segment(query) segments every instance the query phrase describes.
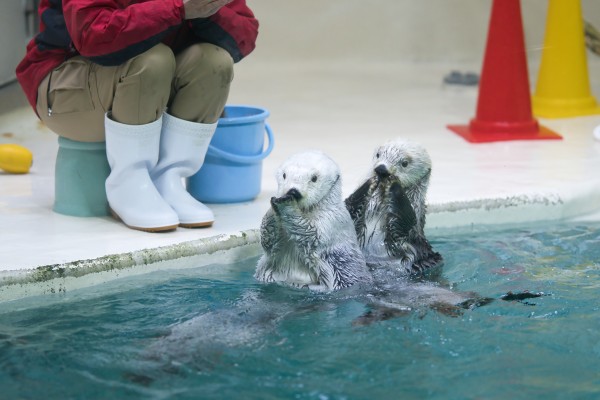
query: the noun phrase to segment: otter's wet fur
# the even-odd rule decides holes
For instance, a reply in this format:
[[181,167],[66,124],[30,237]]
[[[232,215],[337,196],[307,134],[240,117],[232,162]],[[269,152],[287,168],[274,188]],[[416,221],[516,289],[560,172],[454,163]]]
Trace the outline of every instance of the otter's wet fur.
[[367,180],[344,201],[353,220],[360,245],[369,268],[392,268],[410,274],[420,273],[443,264],[442,256],[433,250],[424,233],[426,214],[426,196],[432,167],[430,156],[424,147],[419,144],[400,139],[387,142],[376,149],[373,156],[372,166]]
[[266,212],[261,225],[261,244],[265,252],[258,262],[255,274],[256,279],[263,282],[278,282],[296,286],[307,286],[316,290],[335,290],[370,281],[370,275],[356,237],[352,220],[344,204],[341,192],[341,176],[338,165],[325,153],[318,151],[306,151],[295,154],[287,159],[277,170],[276,177],[278,185],[277,196],[271,198],[271,208]]

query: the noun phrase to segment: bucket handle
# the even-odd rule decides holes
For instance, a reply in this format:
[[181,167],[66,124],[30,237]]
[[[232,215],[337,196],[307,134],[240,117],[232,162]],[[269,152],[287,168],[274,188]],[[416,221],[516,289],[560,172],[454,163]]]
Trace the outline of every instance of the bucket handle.
[[265,127],[267,134],[269,144],[267,148],[263,153],[256,155],[252,155],[248,156],[235,154],[227,152],[216,147],[209,144],[208,152],[212,154],[222,158],[228,161],[233,162],[245,164],[249,164],[258,162],[262,160],[268,156],[271,152],[273,148],[274,144],[274,140],[273,133],[268,123],[265,123]]

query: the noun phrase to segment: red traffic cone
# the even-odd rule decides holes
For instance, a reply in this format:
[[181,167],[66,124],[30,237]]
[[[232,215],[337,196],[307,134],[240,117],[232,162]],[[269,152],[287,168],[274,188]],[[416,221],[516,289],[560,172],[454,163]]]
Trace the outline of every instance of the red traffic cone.
[[562,139],[560,135],[538,124],[532,114],[522,20],[519,0],[493,0],[485,54],[480,83],[476,117],[472,119],[468,125],[449,125],[448,128],[469,141],[475,143],[513,140]]

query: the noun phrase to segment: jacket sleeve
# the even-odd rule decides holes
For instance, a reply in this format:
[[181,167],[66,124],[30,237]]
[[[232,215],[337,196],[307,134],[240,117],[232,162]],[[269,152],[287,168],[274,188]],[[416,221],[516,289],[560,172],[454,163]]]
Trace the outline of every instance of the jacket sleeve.
[[215,14],[208,18],[200,18],[190,20],[190,25],[194,34],[200,41],[214,44],[228,51],[236,63],[253,51],[255,47],[259,24],[253,13],[246,4],[245,0],[235,0],[223,7]]
[[153,0],[132,4],[124,8],[118,6],[118,2],[114,0],[63,0],[63,12],[67,29],[76,50],[82,55],[101,65],[118,65],[158,44],[168,33],[182,24],[184,17],[183,0]]

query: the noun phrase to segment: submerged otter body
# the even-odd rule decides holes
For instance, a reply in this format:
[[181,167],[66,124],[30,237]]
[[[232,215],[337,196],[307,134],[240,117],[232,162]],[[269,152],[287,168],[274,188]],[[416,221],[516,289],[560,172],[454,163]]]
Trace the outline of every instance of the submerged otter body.
[[[335,316],[351,319],[353,326],[365,326],[385,320],[417,314],[423,315],[431,311],[451,317],[457,317],[466,311],[488,303],[491,299],[481,297],[475,293],[454,291],[438,282],[416,281],[398,271],[380,269],[374,272],[374,281],[372,285],[356,285],[352,288],[326,293],[301,290],[291,290],[283,285],[249,287],[227,307],[215,307],[183,322],[172,326],[168,334],[153,341],[145,352],[148,359],[164,364],[167,370],[177,369],[177,365],[189,366],[203,370],[214,368],[226,348],[256,348],[268,343],[269,338],[277,335],[280,325],[285,321],[310,318],[311,313],[336,310]],[[364,304],[363,314],[356,314],[356,303]]]
[[398,139],[387,143],[375,150],[372,171],[368,179],[344,201],[353,220],[359,241],[367,263],[371,268],[388,267],[409,273],[419,273],[444,263],[441,255],[433,250],[424,233],[426,206],[425,201],[431,170],[431,160],[426,150],[418,144]]
[[370,282],[370,275],[357,240],[352,220],[344,205],[341,193],[341,178],[339,169],[336,163],[323,153],[318,151],[309,151],[296,154],[284,162],[277,171],[278,192],[271,200],[271,207],[264,216],[261,227],[261,244],[265,252],[258,262],[254,278],[264,282],[280,282],[295,286],[305,286],[320,290],[335,290],[351,286],[359,282]]

